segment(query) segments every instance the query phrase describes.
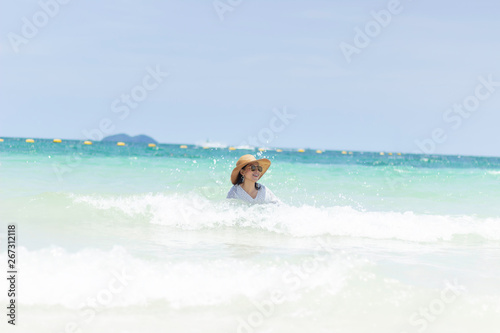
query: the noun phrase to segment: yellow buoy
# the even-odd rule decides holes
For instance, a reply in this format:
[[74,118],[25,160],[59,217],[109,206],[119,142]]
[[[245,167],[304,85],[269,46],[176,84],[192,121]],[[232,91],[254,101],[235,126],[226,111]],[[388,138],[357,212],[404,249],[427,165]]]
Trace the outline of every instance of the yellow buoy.
[[117,142],[117,145],[120,146],[124,146],[127,145],[123,142]]
[[384,152],[381,152],[378,154],[383,155],[384,155]]
[[303,149],[299,149],[298,152],[303,153],[306,151]]
[[260,152],[267,150],[264,148],[260,148],[257,150],[262,151]]
[[36,142],[32,139],[26,139],[26,142],[29,143],[33,143]]
[[345,151],[340,152],[343,154],[347,154],[347,152]]
[[60,139],[54,139],[53,142],[56,143],[60,143],[63,141]]
[[320,150],[316,150],[316,153],[321,154],[323,152]]
[[203,149],[209,149],[211,147],[204,146]]
[[149,142],[148,147],[156,147],[156,144],[152,143],[150,143]]
[[349,151],[351,152],[349,152],[347,153],[352,155],[353,153],[354,152]]
[[92,145],[92,141],[84,141],[84,144],[87,145]]
[[236,148],[234,147],[229,147],[229,150],[232,151],[236,150]]
[[390,151],[388,154],[388,155],[392,156],[393,155]]
[[283,150],[281,149],[276,149],[276,152],[283,152]]
[[4,139],[0,138],[0,142],[4,142]]
[[187,145],[181,145],[180,147],[181,149],[185,149],[188,148]]
[[397,153],[397,155],[401,156],[401,153]]

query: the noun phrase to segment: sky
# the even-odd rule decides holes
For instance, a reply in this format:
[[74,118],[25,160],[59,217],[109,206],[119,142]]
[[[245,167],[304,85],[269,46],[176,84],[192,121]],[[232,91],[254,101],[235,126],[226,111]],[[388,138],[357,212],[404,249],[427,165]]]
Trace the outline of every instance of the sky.
[[74,0],[0,0],[0,137],[83,139],[97,140],[105,136],[121,133],[132,135],[146,134],[163,143],[200,144],[206,140],[234,146],[247,144],[260,147],[500,156],[500,74],[499,1],[366,0],[215,0],[84,1]]

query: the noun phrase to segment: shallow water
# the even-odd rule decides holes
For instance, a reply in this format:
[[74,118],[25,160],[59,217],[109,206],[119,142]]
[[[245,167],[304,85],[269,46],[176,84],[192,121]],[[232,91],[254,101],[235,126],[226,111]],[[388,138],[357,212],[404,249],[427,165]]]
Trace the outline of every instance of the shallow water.
[[[195,146],[161,145],[152,149],[139,144],[123,147],[102,143],[85,146],[76,140],[57,144],[41,139],[32,144],[8,138],[0,144],[0,198],[2,245],[8,224],[17,224],[19,271],[19,315],[17,329],[24,332],[62,332],[77,329],[83,332],[133,332],[156,331],[179,332],[390,332],[498,332],[500,315],[500,158],[408,155],[327,151],[317,155],[316,150],[273,152],[200,148]],[[262,180],[285,204],[252,206],[224,199],[231,185],[228,177],[238,157],[246,153],[269,158],[273,164]],[[1,257],[6,261],[6,246],[1,246]],[[0,288],[8,290],[5,280]],[[1,293],[2,304],[8,298]]]

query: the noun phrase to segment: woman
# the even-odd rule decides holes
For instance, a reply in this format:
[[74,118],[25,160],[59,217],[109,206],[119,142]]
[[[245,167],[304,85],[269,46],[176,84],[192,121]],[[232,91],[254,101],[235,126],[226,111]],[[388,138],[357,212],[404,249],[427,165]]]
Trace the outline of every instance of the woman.
[[238,199],[251,203],[282,203],[272,192],[263,185],[256,182],[258,181],[271,165],[271,161],[265,158],[257,160],[253,155],[248,154],[240,157],[236,164],[236,166],[233,170],[231,176],[231,181],[234,186],[232,187],[228,193],[227,198]]

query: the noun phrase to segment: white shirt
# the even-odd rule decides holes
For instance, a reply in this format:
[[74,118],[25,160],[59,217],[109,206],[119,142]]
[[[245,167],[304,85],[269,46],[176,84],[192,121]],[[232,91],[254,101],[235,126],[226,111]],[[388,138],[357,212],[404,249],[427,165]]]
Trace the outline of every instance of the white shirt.
[[257,195],[254,200],[240,185],[234,185],[229,191],[227,195],[227,199],[239,199],[251,203],[255,204],[274,203],[282,203],[274,194],[271,190],[267,189],[264,185],[260,184],[261,188],[258,190]]

